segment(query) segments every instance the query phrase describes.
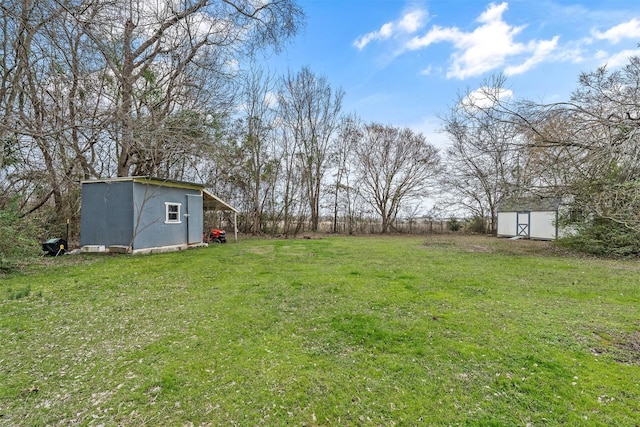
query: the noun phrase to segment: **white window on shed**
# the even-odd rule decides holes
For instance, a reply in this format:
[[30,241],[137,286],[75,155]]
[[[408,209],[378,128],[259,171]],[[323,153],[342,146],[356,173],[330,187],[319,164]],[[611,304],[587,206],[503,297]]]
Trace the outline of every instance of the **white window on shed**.
[[170,223],[174,223],[176,224],[181,223],[181,203],[165,202],[166,212],[165,223],[169,224]]

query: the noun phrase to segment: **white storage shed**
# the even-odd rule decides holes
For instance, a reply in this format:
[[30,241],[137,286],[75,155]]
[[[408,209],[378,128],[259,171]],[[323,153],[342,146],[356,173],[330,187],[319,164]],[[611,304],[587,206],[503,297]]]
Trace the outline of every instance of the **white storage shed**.
[[562,232],[558,225],[559,212],[561,208],[561,200],[556,198],[531,198],[506,202],[499,205],[497,217],[497,233],[498,237],[517,237],[541,240],[552,240],[562,237]]

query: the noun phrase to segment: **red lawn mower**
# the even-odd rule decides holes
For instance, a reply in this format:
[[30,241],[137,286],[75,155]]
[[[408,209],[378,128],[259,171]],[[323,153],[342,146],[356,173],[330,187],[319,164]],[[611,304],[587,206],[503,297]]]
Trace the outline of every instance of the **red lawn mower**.
[[213,229],[207,234],[208,233],[203,233],[203,241],[207,243],[226,243],[226,234],[224,230],[218,229]]

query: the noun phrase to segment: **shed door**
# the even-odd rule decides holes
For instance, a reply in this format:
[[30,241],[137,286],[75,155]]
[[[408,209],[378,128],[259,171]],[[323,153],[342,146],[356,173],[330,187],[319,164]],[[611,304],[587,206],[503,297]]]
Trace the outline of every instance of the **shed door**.
[[202,242],[203,224],[203,204],[201,195],[187,195],[187,203],[185,215],[187,226],[187,232],[188,244],[194,244]]
[[530,214],[529,210],[524,212],[517,212],[517,235],[519,236],[530,237]]

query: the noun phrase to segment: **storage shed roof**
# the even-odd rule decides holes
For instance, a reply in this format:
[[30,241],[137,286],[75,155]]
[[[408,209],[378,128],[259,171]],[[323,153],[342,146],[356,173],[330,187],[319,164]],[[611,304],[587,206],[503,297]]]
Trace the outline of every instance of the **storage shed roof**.
[[538,211],[538,212],[547,211],[556,211],[562,203],[562,199],[558,198],[544,197],[531,197],[527,198],[515,199],[505,201],[499,204],[498,208],[498,212]]
[[210,210],[231,211],[238,214],[238,210],[233,207],[216,196],[207,190],[203,188],[203,206],[205,210]]
[[238,212],[235,208],[218,197],[209,191],[205,189],[204,185],[190,182],[174,180],[145,176],[136,176],[134,177],[125,177],[98,179],[82,181],[82,184],[121,182],[134,182],[146,184],[150,184],[167,187],[203,190],[203,208],[206,210],[216,210]]

